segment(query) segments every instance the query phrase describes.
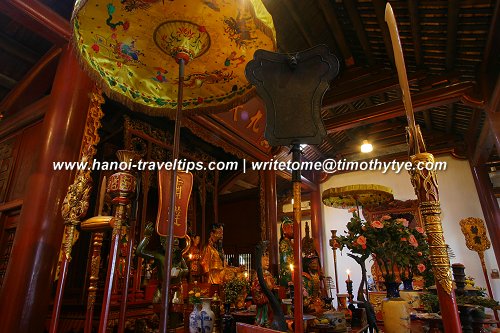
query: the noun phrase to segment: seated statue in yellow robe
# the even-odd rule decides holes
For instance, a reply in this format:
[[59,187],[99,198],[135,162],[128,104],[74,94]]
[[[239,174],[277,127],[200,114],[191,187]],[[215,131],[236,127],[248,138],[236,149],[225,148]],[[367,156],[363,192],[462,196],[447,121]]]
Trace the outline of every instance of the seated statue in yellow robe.
[[223,280],[224,262],[224,255],[220,244],[222,240],[223,236],[223,229],[222,225],[214,225],[211,230],[208,242],[202,252],[201,260],[201,264],[203,271],[205,277],[207,282],[213,284],[222,284]]

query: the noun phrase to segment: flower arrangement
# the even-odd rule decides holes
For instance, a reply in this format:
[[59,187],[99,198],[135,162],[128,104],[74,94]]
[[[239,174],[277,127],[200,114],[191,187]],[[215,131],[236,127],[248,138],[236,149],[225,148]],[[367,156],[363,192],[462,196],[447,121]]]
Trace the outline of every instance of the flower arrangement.
[[354,215],[347,224],[347,235],[338,237],[339,248],[347,247],[352,253],[360,255],[362,257],[367,257],[371,254],[378,265],[386,282],[394,282],[397,280],[411,279],[413,274],[417,273],[423,275],[430,272],[430,264],[428,259],[429,251],[425,233],[423,229],[419,227],[413,229],[408,227],[409,221],[403,218],[393,218],[387,214],[378,219],[370,223],[360,219],[358,209],[354,208],[349,210]]
[[199,289],[196,284],[195,285],[192,290],[188,291],[189,301],[191,304],[201,304],[201,293]]
[[249,282],[245,279],[235,277],[230,280],[224,283],[223,287],[224,289],[224,298],[226,303],[235,304],[240,297],[241,299],[241,295],[247,295],[250,289]]

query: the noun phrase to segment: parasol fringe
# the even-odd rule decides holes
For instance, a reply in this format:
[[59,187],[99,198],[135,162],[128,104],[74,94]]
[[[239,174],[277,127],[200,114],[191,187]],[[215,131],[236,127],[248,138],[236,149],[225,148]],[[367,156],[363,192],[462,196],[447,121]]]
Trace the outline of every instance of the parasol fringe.
[[249,10],[253,18],[253,20],[257,28],[269,38],[272,40],[274,50],[276,50],[277,46],[275,31],[273,30],[274,26],[274,22],[270,22],[273,24],[273,28],[272,28],[261,19],[257,14],[255,10],[255,7],[248,2],[246,2],[247,9]]

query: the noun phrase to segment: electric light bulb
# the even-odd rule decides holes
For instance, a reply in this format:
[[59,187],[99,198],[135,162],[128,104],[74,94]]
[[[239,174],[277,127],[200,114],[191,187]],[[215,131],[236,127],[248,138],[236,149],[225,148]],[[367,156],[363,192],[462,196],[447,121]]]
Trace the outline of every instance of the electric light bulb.
[[368,153],[372,151],[373,151],[373,146],[366,140],[364,140],[362,145],[361,146],[361,152],[364,153]]

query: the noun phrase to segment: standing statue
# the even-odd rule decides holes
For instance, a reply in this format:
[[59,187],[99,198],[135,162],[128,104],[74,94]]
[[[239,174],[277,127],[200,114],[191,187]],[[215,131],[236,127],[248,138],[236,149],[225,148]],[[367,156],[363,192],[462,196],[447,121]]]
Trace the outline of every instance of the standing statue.
[[281,237],[279,243],[279,255],[280,259],[279,266],[279,285],[281,286],[288,287],[289,283],[292,282],[292,270],[294,261],[293,246],[293,221],[289,217],[285,216],[282,218],[281,231]]
[[[147,247],[153,234],[154,228],[153,223],[150,222],[146,225],[143,238],[138,245],[136,251],[137,255],[148,260],[153,259],[154,263],[158,270],[158,277],[160,281],[163,281],[164,276],[165,253],[165,247],[166,237],[160,237],[160,241],[162,246],[162,251],[154,251],[146,250]],[[178,240],[176,239],[174,244],[171,271],[171,284],[180,283],[187,274],[188,272],[188,268],[182,256],[181,251],[178,245]],[[161,283],[153,296],[153,303],[159,303],[161,299]]]
[[193,243],[190,248],[188,253],[189,269],[190,282],[197,281],[201,278],[202,272],[202,268],[200,263],[201,255],[201,251],[199,247],[200,240],[200,236],[197,235],[193,237]]
[[201,259],[201,265],[203,272],[207,279],[207,282],[213,284],[222,284],[223,280],[224,262],[224,254],[222,248],[223,230],[223,226],[219,224],[214,224],[212,227],[207,245],[205,247],[202,252]]
[[[261,288],[257,274],[252,278],[251,290],[253,301],[257,306],[257,311],[255,321],[255,325],[259,326],[270,327],[272,319],[272,313],[268,299]],[[276,285],[274,278],[270,272],[268,271],[269,267],[269,254],[266,252],[262,257],[262,268],[264,280],[269,290],[272,290]]]

